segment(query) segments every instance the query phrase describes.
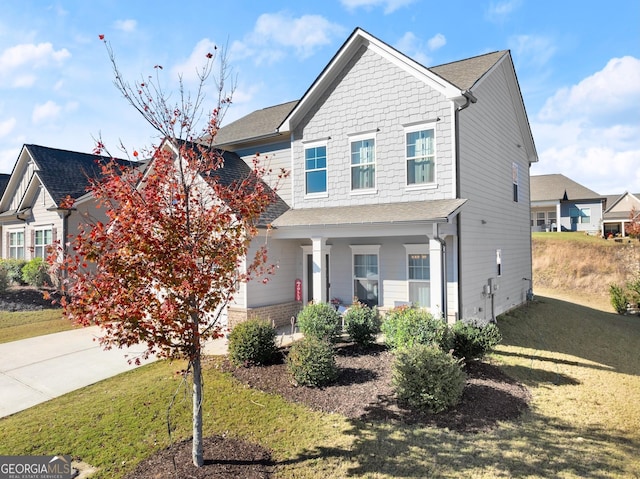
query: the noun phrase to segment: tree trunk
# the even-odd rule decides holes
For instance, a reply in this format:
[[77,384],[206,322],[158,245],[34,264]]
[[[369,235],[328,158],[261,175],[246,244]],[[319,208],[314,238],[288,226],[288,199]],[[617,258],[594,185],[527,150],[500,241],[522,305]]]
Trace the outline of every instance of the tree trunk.
[[204,463],[203,456],[202,429],[202,399],[203,397],[200,355],[198,353],[192,361],[193,375],[193,428],[192,451],[192,458],[193,462],[196,467],[202,467]]

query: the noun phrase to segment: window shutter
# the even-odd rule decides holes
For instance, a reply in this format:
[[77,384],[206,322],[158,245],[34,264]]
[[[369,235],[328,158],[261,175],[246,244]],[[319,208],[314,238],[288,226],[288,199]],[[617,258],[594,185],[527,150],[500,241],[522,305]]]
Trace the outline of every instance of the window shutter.
[[10,258],[10,233],[8,232],[6,232],[6,258]]
[[54,227],[52,229],[52,244],[55,244],[57,240],[57,229],[58,228]]
[[[35,256],[35,230],[31,230],[30,234],[31,240],[29,248],[29,250],[31,253],[31,258],[34,258]],[[25,258],[26,256],[26,250],[25,252]]]

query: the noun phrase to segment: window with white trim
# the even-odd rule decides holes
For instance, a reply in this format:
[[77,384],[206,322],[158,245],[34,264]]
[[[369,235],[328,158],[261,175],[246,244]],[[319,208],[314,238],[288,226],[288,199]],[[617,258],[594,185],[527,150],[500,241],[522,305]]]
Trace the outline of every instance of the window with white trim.
[[513,201],[518,203],[519,199],[519,194],[518,190],[519,184],[519,165],[514,162],[513,164],[512,162],[512,177],[513,185],[512,189],[513,195]]
[[359,301],[371,307],[379,305],[379,246],[375,245],[373,246],[351,246],[352,250],[353,272],[354,296]]
[[305,147],[305,193],[308,195],[327,193],[327,151],[326,144],[319,144]]
[[25,259],[25,254],[24,231],[13,231],[9,233],[9,258],[14,259]]
[[589,224],[591,221],[591,208],[571,207],[570,211],[571,224]]
[[51,228],[44,229],[38,229],[34,231],[34,257],[46,259],[48,253],[47,249],[53,242],[53,232]]
[[422,126],[407,130],[405,135],[406,145],[407,179],[407,185],[423,185],[435,183],[436,152],[435,143],[435,129]]
[[350,140],[351,162],[351,190],[363,190],[375,188],[375,138],[370,138],[354,139]]
[[430,258],[428,252],[428,245],[404,245],[407,253],[407,272],[408,294],[409,302],[419,307],[430,307],[431,303],[430,296]]

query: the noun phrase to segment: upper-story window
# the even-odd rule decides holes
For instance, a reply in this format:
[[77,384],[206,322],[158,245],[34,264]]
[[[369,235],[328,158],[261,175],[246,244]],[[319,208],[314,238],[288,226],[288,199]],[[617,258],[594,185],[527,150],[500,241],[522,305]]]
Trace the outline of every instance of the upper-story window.
[[52,229],[39,229],[34,231],[34,257],[37,257],[45,259],[47,256],[47,247],[53,244],[53,238]]
[[369,190],[375,188],[375,138],[370,137],[368,138],[360,138],[352,139],[350,143],[351,157],[351,190]]
[[429,128],[422,126],[406,131],[406,150],[407,172],[407,185],[423,185],[435,183],[436,152],[435,145],[435,132],[434,128]]
[[307,195],[312,194],[327,193],[327,162],[326,145],[318,145],[316,146],[307,146],[305,149],[305,192]]

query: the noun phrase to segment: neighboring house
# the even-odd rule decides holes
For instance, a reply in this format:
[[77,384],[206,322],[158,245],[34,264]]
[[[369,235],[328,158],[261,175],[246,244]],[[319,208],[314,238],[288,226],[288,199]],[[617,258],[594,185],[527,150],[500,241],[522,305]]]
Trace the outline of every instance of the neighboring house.
[[509,50],[500,51],[431,68],[427,68],[362,30],[356,29],[300,100],[257,111],[222,128],[216,138],[218,146],[250,162],[256,153],[275,170],[284,167],[290,171],[288,182],[277,193],[291,208],[273,221],[268,233],[269,259],[279,267],[271,282],[242,285],[228,316],[231,324],[253,315],[287,321],[305,302],[338,299],[347,306],[355,298],[384,310],[412,302],[452,321],[461,318],[487,320],[526,301],[531,275],[529,167],[538,158]]
[[[49,246],[59,240],[63,241],[70,234],[77,234],[78,226],[89,215],[95,218],[100,215],[92,196],[85,191],[91,178],[97,178],[101,175],[100,164],[106,162],[110,158],[28,144],[23,146],[0,200],[1,257],[30,260],[36,257],[45,258]],[[69,196],[76,201],[72,208],[67,207],[63,200]],[[128,165],[132,163],[119,160]]]
[[597,193],[572,180],[561,174],[549,174],[545,175],[531,176],[531,231],[581,231],[596,235],[600,231],[603,214],[603,197]]
[[604,212],[602,223],[602,231],[605,238],[611,236],[627,236],[625,228],[630,223],[632,211],[637,215],[640,214],[640,193],[634,194],[626,192],[621,195],[610,195],[606,197],[606,209]]

